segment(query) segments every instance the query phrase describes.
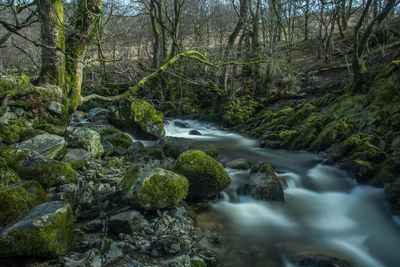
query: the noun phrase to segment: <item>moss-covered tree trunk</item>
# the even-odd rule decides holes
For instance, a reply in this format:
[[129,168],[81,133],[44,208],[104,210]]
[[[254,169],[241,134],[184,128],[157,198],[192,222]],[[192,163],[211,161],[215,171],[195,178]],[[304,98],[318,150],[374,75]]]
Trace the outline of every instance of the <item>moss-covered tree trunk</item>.
[[64,87],[65,69],[64,53],[65,51],[64,23],[63,4],[62,0],[35,0],[39,9],[39,17],[41,24],[42,52],[42,63],[39,81],[41,84],[48,83]]
[[77,0],[77,8],[72,19],[72,29],[67,36],[66,41],[66,73],[65,94],[67,98],[68,111],[75,111],[80,102],[82,81],[83,73],[84,59],[87,48],[93,39],[95,33],[99,30],[99,26],[102,10],[102,4],[101,0]]

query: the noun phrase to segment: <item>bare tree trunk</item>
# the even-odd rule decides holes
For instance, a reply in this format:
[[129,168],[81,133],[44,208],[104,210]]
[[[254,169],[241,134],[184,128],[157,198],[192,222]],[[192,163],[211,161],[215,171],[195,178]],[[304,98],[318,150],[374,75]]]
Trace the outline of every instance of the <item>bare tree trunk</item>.
[[157,19],[156,20],[157,13],[154,0],[150,0],[150,9],[149,11],[152,28],[154,37],[153,52],[153,59],[152,68],[156,70],[159,66],[160,62],[160,40],[161,40],[160,36],[160,32],[158,28]]
[[[232,49],[238,35],[241,30],[245,24],[247,20],[248,2],[248,0],[240,0],[240,8],[238,21],[234,30],[233,31],[229,36],[227,45],[225,49],[224,56],[225,60],[229,58]],[[223,73],[220,80],[221,80],[225,91],[227,91],[228,70],[226,65],[225,65],[222,73]]]

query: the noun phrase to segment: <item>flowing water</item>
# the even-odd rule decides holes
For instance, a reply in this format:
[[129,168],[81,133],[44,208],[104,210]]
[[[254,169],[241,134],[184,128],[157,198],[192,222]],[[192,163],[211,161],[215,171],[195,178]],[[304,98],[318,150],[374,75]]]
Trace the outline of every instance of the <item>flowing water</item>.
[[[285,202],[258,201],[242,195],[234,197],[230,192],[238,190],[248,179],[249,171],[226,169],[232,179],[232,183],[225,193],[225,198],[214,202],[208,209],[199,215],[199,226],[205,229],[219,230],[223,234],[222,244],[218,252],[224,266],[292,266],[291,260],[287,257],[290,253],[305,254],[309,253],[330,255],[348,259],[354,266],[400,266],[400,227],[389,213],[384,202],[383,189],[357,185],[352,177],[335,167],[322,164],[322,159],[316,155],[305,152],[299,152],[260,148],[258,141],[233,133],[220,130],[211,124],[188,120],[170,120],[165,127],[167,136],[184,137],[200,142],[211,143],[220,148],[221,156],[224,161],[241,158],[254,162],[262,160],[272,165],[280,178],[286,180],[288,186],[285,190]],[[194,128],[203,134],[199,136],[187,134]]]

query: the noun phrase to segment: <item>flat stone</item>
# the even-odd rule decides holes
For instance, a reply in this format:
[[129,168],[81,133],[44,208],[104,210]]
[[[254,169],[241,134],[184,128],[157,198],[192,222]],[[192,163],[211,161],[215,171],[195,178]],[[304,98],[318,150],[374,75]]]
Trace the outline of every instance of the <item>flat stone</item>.
[[41,134],[29,139],[15,145],[15,150],[14,148],[15,154],[23,150],[31,150],[39,153],[42,155],[52,159],[56,158],[59,154],[66,146],[66,142],[64,138],[60,136],[52,134]]

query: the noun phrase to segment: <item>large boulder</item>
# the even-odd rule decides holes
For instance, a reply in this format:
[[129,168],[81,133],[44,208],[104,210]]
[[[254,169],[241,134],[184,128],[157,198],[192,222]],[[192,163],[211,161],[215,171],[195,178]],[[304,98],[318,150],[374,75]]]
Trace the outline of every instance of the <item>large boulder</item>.
[[189,189],[188,198],[206,198],[214,196],[225,188],[230,184],[231,180],[228,174],[220,163],[202,151],[196,150],[195,150],[182,153],[175,162],[173,170],[178,173],[185,176],[189,181]]
[[23,215],[30,211],[33,207],[44,202],[49,201],[44,190],[40,184],[36,181],[24,181],[19,183],[8,186],[0,189],[0,225],[4,226]]
[[69,147],[74,148],[81,148],[86,150],[90,153],[93,158],[98,158],[102,156],[104,152],[104,149],[102,145],[100,135],[95,131],[87,128],[81,127],[68,127],[66,130],[66,136]]
[[52,134],[41,134],[29,139],[15,145],[15,151],[18,152],[26,149],[35,151],[49,158],[53,159],[59,156],[61,152],[66,148],[66,142],[64,138],[60,136]]
[[76,181],[75,174],[74,170],[70,164],[65,162],[61,162],[48,158],[34,151],[28,150],[23,150],[17,154],[18,161],[14,167],[17,171],[18,175],[22,178],[26,180],[35,180],[39,182],[42,186],[46,188],[52,186],[65,184],[72,183]]
[[282,185],[278,178],[276,177],[275,172],[272,167],[268,164],[264,162],[259,162],[253,166],[251,170],[250,177],[248,181],[245,185],[245,193],[255,199],[259,200],[263,200],[284,201],[284,194],[283,190]]
[[174,172],[159,168],[154,168],[146,166],[133,165],[126,173],[121,185],[124,198],[131,204],[136,207],[146,210],[153,210],[172,207],[176,206],[180,201],[186,197],[189,185],[188,181],[185,177]]
[[219,151],[217,147],[211,144],[206,144],[194,141],[189,139],[176,137],[165,137],[157,140],[157,144],[162,147],[162,149],[165,155],[171,157],[176,158],[182,153],[186,151],[193,150],[198,150],[202,151],[206,153],[211,157],[215,158],[219,155]]
[[65,254],[69,249],[72,241],[73,219],[72,210],[69,204],[59,201],[54,201],[41,204],[32,209],[29,213],[13,224],[4,229],[0,234],[0,257],[26,256],[55,257]]
[[127,100],[119,100],[112,103],[110,105],[107,112],[107,117],[110,122],[120,128],[130,132],[138,138],[149,139],[156,139],[164,136],[165,134],[162,112],[157,111],[150,103],[137,99],[129,101]]

